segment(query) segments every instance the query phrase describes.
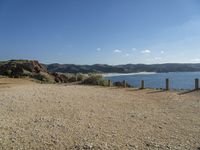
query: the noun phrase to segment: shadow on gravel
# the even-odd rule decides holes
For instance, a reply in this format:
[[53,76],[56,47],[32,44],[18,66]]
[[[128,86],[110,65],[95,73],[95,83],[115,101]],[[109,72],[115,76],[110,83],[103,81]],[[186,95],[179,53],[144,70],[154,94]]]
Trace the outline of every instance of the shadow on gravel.
[[[178,94],[178,95],[182,95],[187,94],[198,91],[200,90],[188,90],[190,91],[185,91]],[[199,150],[200,150],[200,149],[199,148]]]
[[167,92],[167,90],[161,90],[157,91],[152,91],[147,93],[147,94],[151,94],[158,93]]
[[76,85],[82,85],[81,82],[82,81],[78,81],[76,82],[67,83],[63,83],[61,84],[65,86]]
[[8,84],[10,83],[0,83],[0,85],[3,85]]
[[136,89],[131,88],[127,89],[127,91],[141,91],[143,89]]

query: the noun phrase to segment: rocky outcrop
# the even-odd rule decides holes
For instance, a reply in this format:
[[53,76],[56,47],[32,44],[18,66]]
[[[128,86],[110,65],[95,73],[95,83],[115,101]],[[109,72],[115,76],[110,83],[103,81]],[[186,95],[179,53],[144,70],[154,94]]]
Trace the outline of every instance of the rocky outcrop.
[[63,74],[55,73],[49,73],[45,66],[40,64],[38,61],[34,60],[9,60],[11,61],[0,62],[0,75],[17,78],[26,77],[30,77],[36,79],[40,81],[49,82],[53,82],[64,83],[68,82],[68,77]]
[[22,65],[28,69],[30,69],[31,72],[39,73],[42,72],[47,72],[47,69],[43,66],[37,61],[33,60],[35,61],[30,61],[27,63],[25,63]]
[[55,73],[51,73],[51,76],[52,74],[55,78],[55,82],[62,83],[67,83],[68,81],[68,77],[63,74]]
[[1,63],[0,68],[0,75],[4,75],[6,76],[13,77],[30,76],[32,74],[39,74],[41,72],[47,72],[47,69],[43,66],[37,61],[33,60],[12,60],[5,62]]

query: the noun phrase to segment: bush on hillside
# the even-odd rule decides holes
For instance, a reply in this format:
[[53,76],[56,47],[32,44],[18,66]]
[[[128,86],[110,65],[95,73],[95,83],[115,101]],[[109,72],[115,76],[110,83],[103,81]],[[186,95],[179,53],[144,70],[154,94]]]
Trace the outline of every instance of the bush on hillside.
[[[118,82],[114,82],[113,85],[114,86],[120,87],[124,87],[124,83],[119,81]],[[131,87],[131,85],[127,83],[126,82],[126,87]]]
[[99,85],[102,86],[108,86],[109,85],[108,80],[106,80],[102,78],[103,79],[99,80]]
[[47,83],[54,83],[55,81],[54,82],[54,77],[53,77],[50,75],[46,73],[39,73],[41,74],[36,74],[32,75],[32,79],[33,78],[42,82]]
[[12,75],[12,70],[6,70],[4,73],[5,76],[11,77]]
[[104,79],[103,78],[101,75],[94,74],[90,74],[88,78],[86,78],[83,82],[83,84],[91,85],[95,85],[108,86],[108,81]]
[[84,74],[80,73],[78,73],[77,75],[76,73],[77,81],[81,81],[85,80],[88,76]]
[[68,82],[76,82],[77,81],[76,76],[77,75],[72,75],[72,76],[68,78]]
[[67,77],[68,81],[69,82],[71,82],[82,81],[84,80],[89,76],[84,74],[78,73],[79,74],[66,73],[68,74],[63,74]]

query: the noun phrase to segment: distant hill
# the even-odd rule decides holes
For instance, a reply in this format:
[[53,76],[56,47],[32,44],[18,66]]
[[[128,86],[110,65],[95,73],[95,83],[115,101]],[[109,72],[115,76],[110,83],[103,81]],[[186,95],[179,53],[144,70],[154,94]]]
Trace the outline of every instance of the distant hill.
[[0,75],[19,78],[17,77],[30,77],[38,79],[43,81],[60,82],[67,82],[68,78],[64,75],[59,73],[125,73],[146,72],[156,72],[160,73],[165,72],[189,72],[200,71],[200,64],[179,64],[175,63],[167,64],[154,64],[150,65],[142,64],[135,64],[117,65],[113,66],[104,64],[86,65],[63,64],[48,64],[50,65],[40,64],[38,61],[34,60],[11,60],[7,61],[0,61]]
[[49,64],[51,65],[46,65],[47,69],[51,72],[55,72],[70,73],[101,73],[118,72],[124,72],[124,69],[122,67],[112,66],[104,64],[87,65],[82,65],[66,64]]
[[165,72],[188,72],[188,71],[192,72],[196,71],[200,71],[200,64],[182,64],[174,63],[170,63],[168,64],[153,64],[149,65],[143,64],[135,64],[117,65],[113,66],[104,64],[86,65],[82,65],[66,64],[54,64],[44,65],[47,67],[48,71],[53,72],[72,73],[115,73],[126,73],[145,72],[156,72],[160,73]]

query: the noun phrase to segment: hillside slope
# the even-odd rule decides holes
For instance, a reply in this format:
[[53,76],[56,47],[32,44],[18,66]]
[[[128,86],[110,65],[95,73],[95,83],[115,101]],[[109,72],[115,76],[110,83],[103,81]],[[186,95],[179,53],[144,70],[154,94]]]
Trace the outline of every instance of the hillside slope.
[[34,60],[10,60],[8,61],[4,61],[0,62],[0,75],[1,75],[18,78],[19,77],[33,77],[42,80],[47,80],[59,82],[65,82],[66,78],[63,74],[61,75],[58,73],[125,73],[146,72],[160,72],[158,73],[167,72],[189,72],[200,71],[200,64],[175,64],[177,63],[171,64],[154,64],[150,65],[142,64],[137,64],[115,65],[115,66],[103,64],[87,65],[64,64],[48,64],[50,65],[40,64],[38,61]]
[[66,77],[63,75],[62,75],[55,73],[49,73],[47,69],[44,65],[41,65],[38,61],[34,60],[10,60],[8,61],[4,61],[0,62],[0,75],[15,78],[28,77],[36,79],[40,81],[47,82],[64,82],[66,81]]
[[83,65],[67,64],[49,64],[51,65],[46,65],[47,69],[51,72],[55,72],[70,73],[93,73],[91,72],[100,73],[106,73],[115,72],[117,73],[124,72],[124,69],[122,67],[112,66],[104,64],[87,65]]
[[200,64],[177,64],[173,63],[175,64],[154,64],[150,65],[142,64],[134,64],[118,65],[114,66],[102,64],[88,65],[83,65],[65,64],[54,64],[46,65],[48,71],[53,72],[72,73],[89,73],[93,72],[98,73],[125,73],[144,72],[183,72],[192,71],[190,72],[196,71],[200,71]]

